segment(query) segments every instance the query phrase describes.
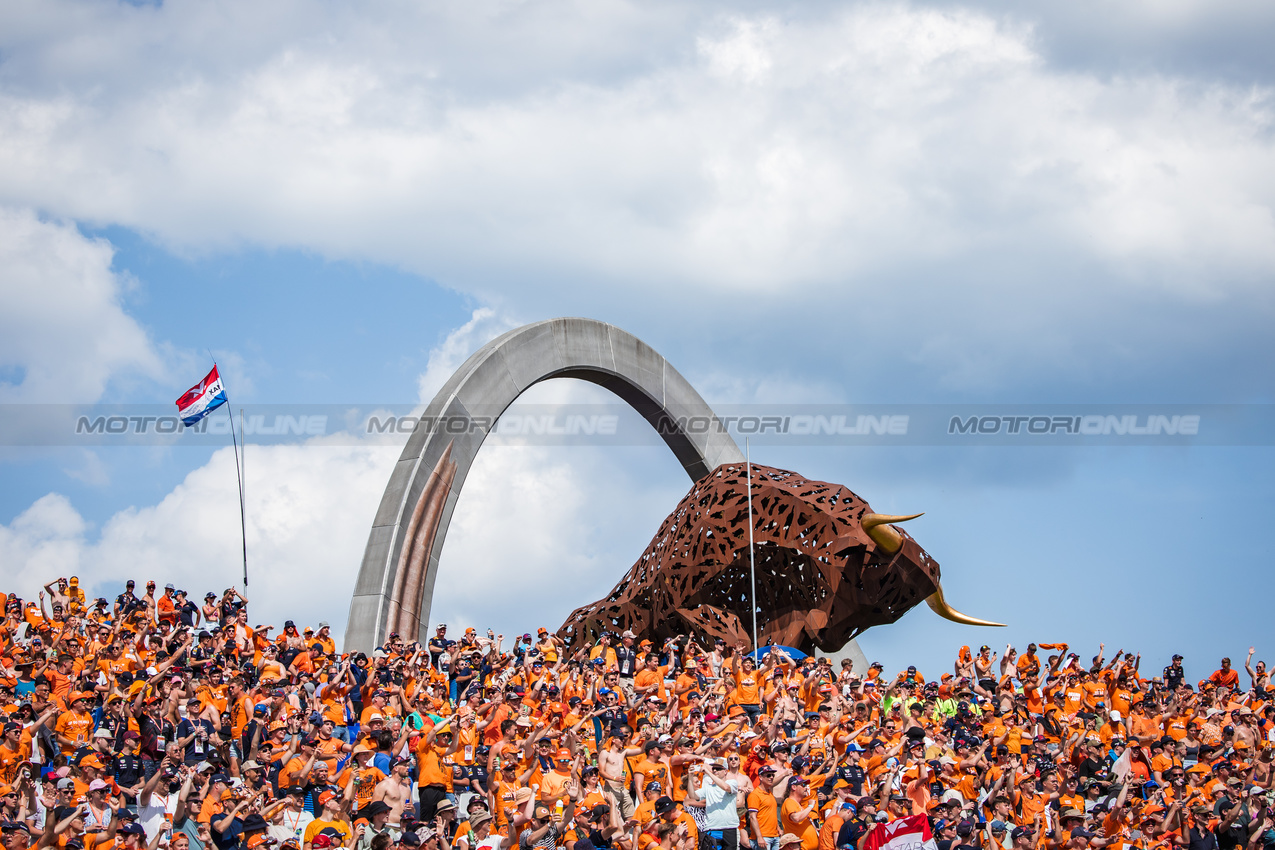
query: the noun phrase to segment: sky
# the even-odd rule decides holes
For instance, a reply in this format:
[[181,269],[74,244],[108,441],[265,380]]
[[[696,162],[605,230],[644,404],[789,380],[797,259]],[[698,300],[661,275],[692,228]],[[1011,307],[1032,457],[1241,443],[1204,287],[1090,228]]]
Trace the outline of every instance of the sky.
[[[694,3],[542,0],[353,4],[314,2],[16,0],[0,6],[0,429],[0,587],[31,597],[56,575],[78,574],[94,595],[114,596],[125,579],[172,581],[198,594],[235,585],[241,572],[236,479],[230,446],[76,441],[13,427],[33,410],[53,416],[108,405],[165,408],[218,359],[233,405],[406,410],[426,402],[468,355],[505,329],[561,314],[609,321],[653,345],[717,408],[874,404],[921,412],[956,405],[1050,405],[1081,416],[1093,405],[1159,405],[1172,414],[1216,404],[1269,424],[1275,344],[1275,6],[1232,0],[1029,5],[1001,2]],[[888,665],[945,672],[959,645],[1069,641],[1083,657],[1130,648],[1156,671],[1181,651],[1191,675],[1205,676],[1223,655],[1275,658],[1268,613],[1275,432],[1264,424],[1238,438],[1031,445],[1027,441],[805,445],[759,440],[752,459],[851,487],[881,513],[926,513],[908,529],[941,564],[949,602],[1008,629],[971,629],[939,620],[925,607],[862,636],[864,652]],[[558,625],[572,608],[601,597],[628,568],[691,482],[655,440],[626,444],[488,445],[477,456],[446,539],[432,619],[513,633]],[[402,442],[339,428],[306,440],[247,440],[244,459],[251,609],[257,623],[327,619],[340,634],[372,518]],[[557,380],[532,389],[529,404],[612,404],[604,390]]]

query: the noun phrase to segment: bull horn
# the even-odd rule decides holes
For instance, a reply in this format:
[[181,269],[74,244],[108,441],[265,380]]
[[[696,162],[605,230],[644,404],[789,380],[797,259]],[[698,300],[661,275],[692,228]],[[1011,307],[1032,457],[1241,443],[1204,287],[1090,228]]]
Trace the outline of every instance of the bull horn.
[[1006,624],[989,621],[969,616],[953,609],[945,600],[941,586],[925,600],[930,608],[938,615],[948,620],[965,625],[997,627],[1002,627]]
[[903,537],[895,530],[890,528],[890,524],[904,522],[924,515],[920,513],[913,515],[901,516],[881,515],[873,513],[865,513],[860,519],[860,526],[877,545],[888,554],[894,554],[902,547]]

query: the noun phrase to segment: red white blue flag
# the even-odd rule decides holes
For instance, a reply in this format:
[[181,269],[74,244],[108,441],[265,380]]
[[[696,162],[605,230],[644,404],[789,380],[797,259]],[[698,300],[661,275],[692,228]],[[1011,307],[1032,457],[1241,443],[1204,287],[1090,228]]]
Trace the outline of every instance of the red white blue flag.
[[180,418],[185,426],[194,425],[214,410],[227,402],[225,390],[219,375],[218,369],[215,365],[201,382],[184,393],[176,402]]

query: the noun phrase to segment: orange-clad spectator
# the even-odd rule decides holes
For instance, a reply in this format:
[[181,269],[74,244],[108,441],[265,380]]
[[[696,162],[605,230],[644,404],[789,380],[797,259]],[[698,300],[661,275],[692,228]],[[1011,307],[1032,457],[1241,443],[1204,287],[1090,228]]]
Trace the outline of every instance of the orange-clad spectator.
[[371,763],[376,750],[371,747],[360,743],[353,748],[350,759],[340,773],[336,774],[335,785],[342,788],[353,782],[354,804],[353,808],[357,811],[372,802],[375,791],[378,785],[387,778],[385,773]]
[[311,642],[321,644],[325,655],[330,656],[335,654],[336,650],[335,643],[331,636],[330,629],[330,624],[326,621],[320,621],[318,625],[318,629]]
[[226,811],[224,802],[229,795],[229,778],[223,774],[217,774],[209,778],[208,789],[201,806],[197,818],[198,823],[209,824],[215,819],[219,819]]
[[1091,713],[1097,711],[1098,706],[1108,707],[1109,696],[1106,682],[1101,675],[1091,675],[1085,677],[1080,687],[1083,693],[1082,700],[1086,711]]
[[73,575],[67,580],[66,597],[66,605],[67,613],[82,616],[86,613],[87,604],[84,592],[80,586],[78,577]]
[[645,784],[656,780],[667,793],[669,789],[669,772],[664,745],[657,740],[647,743],[644,748],[643,758],[633,765],[633,773],[634,785],[638,798],[643,797]]
[[1228,656],[1221,659],[1221,666],[1208,677],[1208,681],[1216,687],[1235,688],[1239,681],[1238,672],[1231,667],[1231,660]]
[[1112,710],[1108,713],[1106,721],[1097,729],[1098,736],[1103,742],[1108,744],[1116,737],[1123,739],[1127,738],[1127,733],[1122,716],[1119,711]]
[[806,803],[810,783],[804,776],[791,777],[787,784],[787,793],[780,808],[780,819],[784,833],[795,835],[800,839],[801,850],[819,850],[819,836],[812,817],[818,806],[817,798],[814,802]]
[[344,755],[352,750],[351,744],[346,743],[333,735],[334,725],[330,719],[323,718],[317,729],[315,746],[318,754],[317,759],[327,765],[329,775],[336,775],[338,764]]
[[733,702],[741,707],[748,716],[751,722],[755,722],[762,712],[761,685],[764,674],[757,670],[754,658],[750,655],[743,655],[744,646],[740,646],[732,660],[732,672],[734,684]]
[[1037,645],[1034,643],[1030,643],[1027,648],[1026,652],[1018,658],[1015,664],[1017,672],[1017,677],[1021,680],[1027,677],[1034,677],[1038,675],[1041,668],[1039,656],[1037,654]]
[[591,648],[589,654],[590,660],[601,659],[605,670],[609,671],[618,669],[618,664],[616,652],[611,643],[612,638],[610,632],[605,632],[601,637],[598,644]]
[[560,801],[565,804],[570,802],[570,797],[574,758],[570,750],[566,748],[560,748],[553,757],[553,768],[540,774],[539,788],[537,794],[539,800],[553,806]]
[[561,639],[549,632],[547,628],[540,626],[537,631],[536,649],[547,665],[552,665],[558,663],[560,648],[562,644]]
[[287,669],[278,659],[278,646],[266,646],[262,652],[262,657],[259,663],[259,679],[264,683],[273,683],[283,680],[287,675]]
[[84,746],[89,742],[95,724],[89,710],[89,704],[92,694],[80,692],[71,693],[68,700],[69,710],[59,717],[54,728],[62,754],[69,756],[78,748]]
[[452,771],[443,767],[443,759],[455,753],[458,747],[458,741],[448,728],[454,719],[454,715],[432,726],[421,737],[415,749],[418,767],[418,791],[420,802],[420,819],[426,822],[432,821],[439,802],[446,799],[452,788]]
[[655,695],[663,702],[667,702],[667,695],[664,682],[669,667],[659,665],[659,659],[653,652],[646,656],[642,668],[635,674],[633,684],[634,692],[644,698]]
[[[333,791],[328,790],[321,793],[316,802],[320,812],[316,818],[306,826],[303,836],[303,850],[318,850],[322,847],[345,847],[349,845],[353,830],[348,822],[342,814],[344,803],[342,798]],[[333,836],[321,845],[317,839]]]
[[176,626],[177,620],[176,602],[175,597],[176,586],[170,583],[165,585],[164,592],[156,602],[156,617],[159,622]]
[[56,666],[51,669],[46,669],[44,676],[49,683],[53,697],[65,702],[70,695],[72,682],[72,674],[77,660],[69,654],[62,654],[58,659]]

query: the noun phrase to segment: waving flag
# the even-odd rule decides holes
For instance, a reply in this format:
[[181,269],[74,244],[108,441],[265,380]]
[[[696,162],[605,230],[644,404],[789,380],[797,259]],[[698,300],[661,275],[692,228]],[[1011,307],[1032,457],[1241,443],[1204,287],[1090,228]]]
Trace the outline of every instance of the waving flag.
[[932,835],[927,818],[924,814],[900,818],[888,823],[879,825],[869,833],[863,845],[863,850],[936,850],[937,845]]
[[227,402],[226,394],[216,364],[200,383],[191,388],[176,401],[180,418],[186,426],[194,425],[211,412]]

